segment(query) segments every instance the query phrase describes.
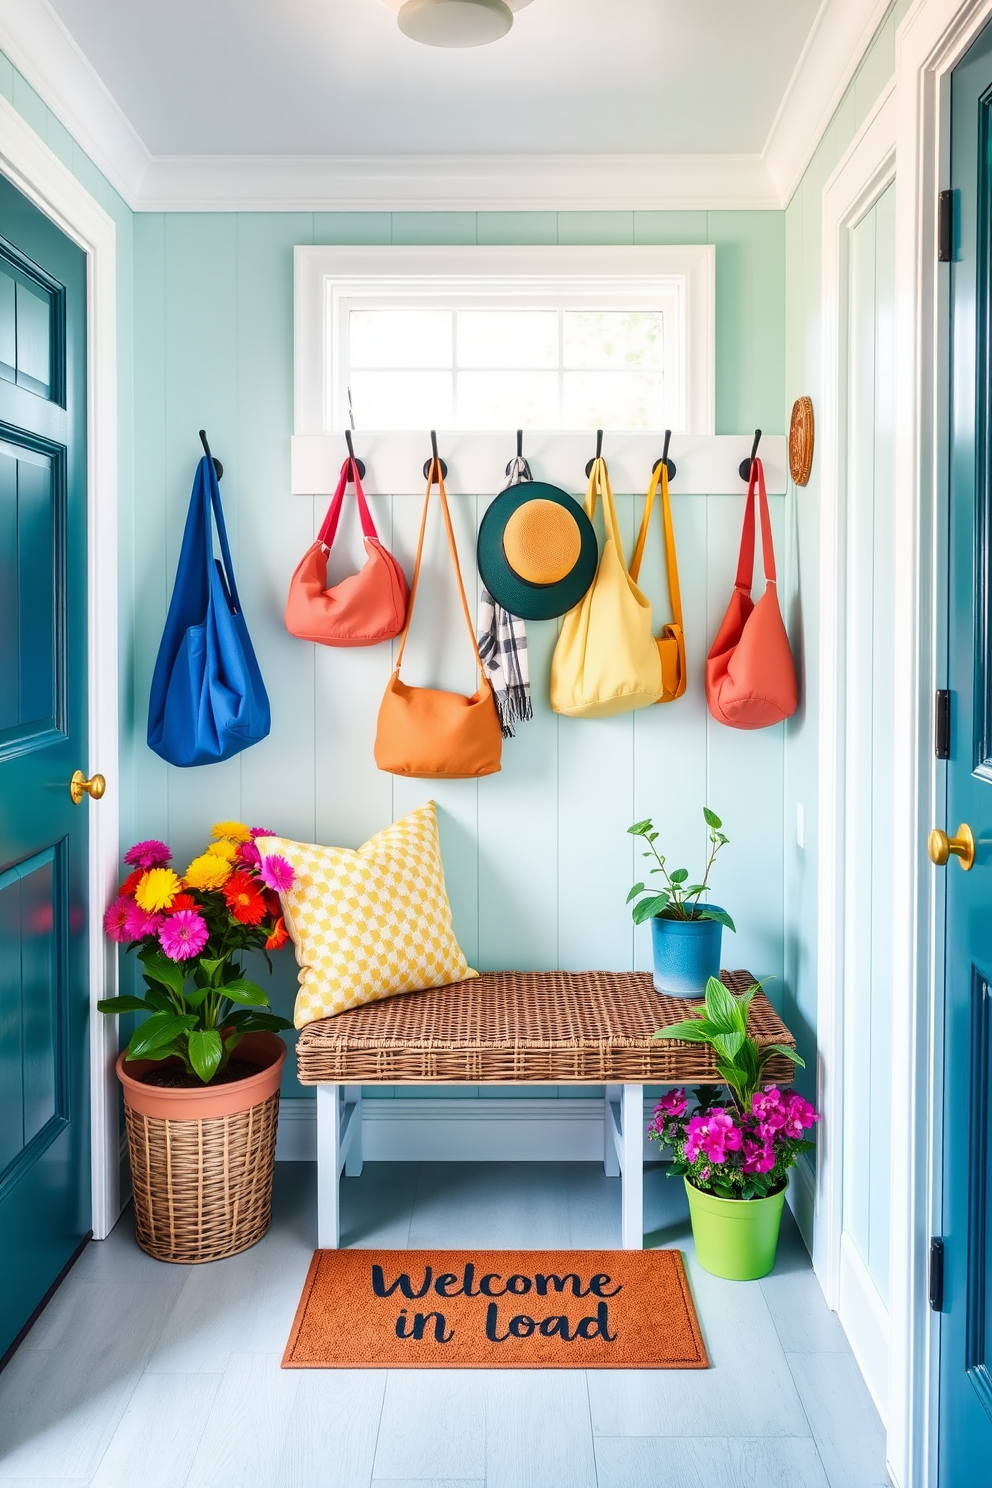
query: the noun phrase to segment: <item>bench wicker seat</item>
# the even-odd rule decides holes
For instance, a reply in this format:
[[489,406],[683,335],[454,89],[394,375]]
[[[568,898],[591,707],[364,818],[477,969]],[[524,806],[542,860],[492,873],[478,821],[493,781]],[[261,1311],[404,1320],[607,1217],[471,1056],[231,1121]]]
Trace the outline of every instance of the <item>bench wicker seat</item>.
[[[656,1030],[699,1012],[702,1003],[658,995],[648,973],[587,972],[494,972],[449,986],[391,997],[305,1026],[296,1049],[300,1082],[318,1087],[318,1244],[327,1249],[339,1244],[339,1178],[362,1173],[362,1086],[374,1084],[593,1084],[605,1087],[603,1159],[608,1176],[622,1176],[622,1235],[625,1248],[641,1247],[643,1210],[644,1084],[719,1084],[713,1053],[706,1045],[655,1039]],[[747,1027],[760,1045],[779,1044],[794,1047],[794,1039],[761,991],[751,1001]],[[792,1062],[778,1055],[767,1066],[769,1082],[788,1083],[793,1075]],[[749,972],[721,972],[723,983],[738,996],[754,984]]]

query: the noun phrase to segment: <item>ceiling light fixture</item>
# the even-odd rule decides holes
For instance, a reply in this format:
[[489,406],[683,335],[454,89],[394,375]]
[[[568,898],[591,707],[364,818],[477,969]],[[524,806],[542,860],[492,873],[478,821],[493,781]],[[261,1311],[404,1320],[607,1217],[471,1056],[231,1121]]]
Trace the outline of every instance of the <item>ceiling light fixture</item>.
[[484,45],[500,39],[507,34],[513,23],[513,12],[528,4],[531,0],[383,0],[396,11],[400,30],[408,37],[423,44],[445,48],[465,48]]

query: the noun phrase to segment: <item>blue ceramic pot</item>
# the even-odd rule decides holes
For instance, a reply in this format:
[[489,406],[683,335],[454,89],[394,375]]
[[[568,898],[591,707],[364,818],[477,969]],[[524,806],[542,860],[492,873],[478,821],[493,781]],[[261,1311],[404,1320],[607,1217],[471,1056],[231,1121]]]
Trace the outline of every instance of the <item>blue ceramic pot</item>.
[[706,919],[687,920],[653,917],[650,922],[651,926],[654,970],[653,974],[654,986],[659,992],[683,998],[703,998],[708,979],[719,975],[721,960],[721,943],[723,926],[718,921]]

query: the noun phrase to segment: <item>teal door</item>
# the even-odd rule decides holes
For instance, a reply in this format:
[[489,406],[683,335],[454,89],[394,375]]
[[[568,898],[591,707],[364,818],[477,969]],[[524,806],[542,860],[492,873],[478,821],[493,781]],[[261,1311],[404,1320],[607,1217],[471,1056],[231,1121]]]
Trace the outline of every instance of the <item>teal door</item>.
[[[952,176],[956,224],[951,279],[951,415],[947,686],[950,691],[950,752],[946,781],[946,820],[937,823],[965,854],[934,870],[946,875],[942,1237],[944,1246],[944,1295],[940,1331],[939,1482],[942,1488],[988,1488],[992,1480],[992,587],[992,271],[992,29],[986,28],[952,76]],[[977,844],[973,867],[966,871],[968,835],[958,827],[969,828]],[[931,856],[943,857],[945,844],[931,842]]]
[[0,1362],[90,1230],[87,933],[87,827],[89,798],[74,806],[68,785],[75,769],[87,766],[86,261],[84,253],[0,176]]

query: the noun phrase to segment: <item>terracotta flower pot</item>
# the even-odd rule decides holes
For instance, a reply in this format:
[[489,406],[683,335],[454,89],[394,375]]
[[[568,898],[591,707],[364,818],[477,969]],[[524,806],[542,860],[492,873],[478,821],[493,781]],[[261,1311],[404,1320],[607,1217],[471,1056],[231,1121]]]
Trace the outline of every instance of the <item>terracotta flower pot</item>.
[[287,1051],[284,1042],[269,1031],[246,1034],[237,1047],[236,1058],[259,1065],[259,1073],[243,1080],[197,1088],[169,1088],[143,1084],[140,1077],[146,1070],[180,1062],[117,1059],[116,1068],[123,1090],[133,1189],[136,1239],[140,1247],[159,1260],[195,1264],[236,1254],[257,1242],[269,1227],[280,1082]]

